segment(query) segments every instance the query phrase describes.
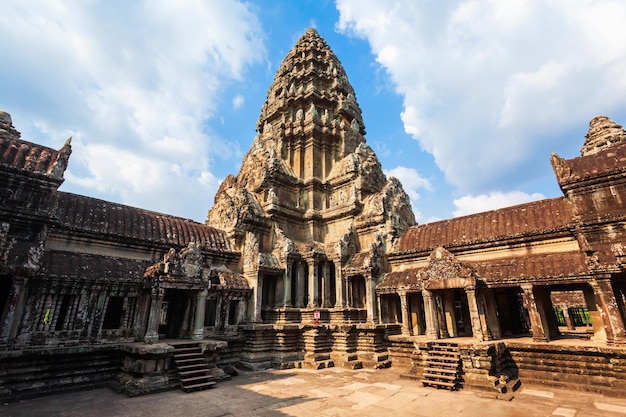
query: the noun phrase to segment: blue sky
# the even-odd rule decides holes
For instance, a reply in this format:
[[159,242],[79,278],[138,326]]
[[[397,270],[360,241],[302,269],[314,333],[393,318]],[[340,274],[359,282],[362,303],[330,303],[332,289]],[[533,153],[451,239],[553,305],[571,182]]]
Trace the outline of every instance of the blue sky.
[[399,177],[410,196],[420,223],[561,195],[549,162],[551,151],[567,158],[577,157],[591,118],[601,113],[624,125],[626,119],[626,3],[619,0],[519,0],[438,2],[413,0],[381,1],[372,0],[140,1],[97,1],[5,0],[0,18],[0,53],[4,57],[0,72],[0,108],[10,113],[23,139],[59,149],[71,135],[73,151],[63,190],[204,221],[220,182],[227,174],[237,174],[241,160],[255,137],[255,127],[266,92],[282,59],[308,27],[315,27],[343,64],[363,112],[368,142],[377,154],[386,173]]

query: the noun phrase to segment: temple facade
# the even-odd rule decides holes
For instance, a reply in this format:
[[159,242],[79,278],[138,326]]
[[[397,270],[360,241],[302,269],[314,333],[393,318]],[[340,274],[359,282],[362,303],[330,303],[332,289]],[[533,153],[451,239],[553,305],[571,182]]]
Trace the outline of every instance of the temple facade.
[[[582,389],[621,392],[626,361],[626,204],[626,131],[605,116],[592,118],[579,157],[568,160],[553,154],[550,161],[564,196],[418,226],[408,197],[398,179],[386,177],[377,158],[365,139],[366,130],[354,91],[338,58],[314,29],[309,29],[285,57],[267,94],[257,126],[257,134],[238,174],[227,177],[219,187],[205,224],[173,216],[59,191],[71,152],[70,139],[59,151],[23,140],[7,113],[0,112],[0,362],[7,371],[0,375],[0,397],[9,399],[117,381],[120,390],[133,395],[185,385],[186,355],[196,345],[213,378],[227,377],[221,368],[236,366],[249,369],[344,366],[349,368],[403,366],[407,375],[431,386],[493,388],[504,397],[522,380],[558,384],[558,373],[579,373],[572,364],[587,361],[597,367],[578,383]],[[435,352],[445,352],[457,361],[451,370],[432,371]],[[550,367],[537,359],[553,358]]]

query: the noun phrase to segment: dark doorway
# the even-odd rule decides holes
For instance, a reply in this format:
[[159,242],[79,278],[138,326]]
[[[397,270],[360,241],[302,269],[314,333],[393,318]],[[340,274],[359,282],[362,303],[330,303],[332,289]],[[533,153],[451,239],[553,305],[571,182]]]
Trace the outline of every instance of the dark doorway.
[[530,331],[530,326],[528,312],[523,304],[522,292],[520,288],[502,288],[494,290],[500,327],[503,337],[515,337],[521,335],[527,335]]
[[189,292],[187,291],[175,289],[167,289],[165,293],[162,310],[161,323],[159,327],[159,333],[164,334],[166,338],[181,338],[186,337],[188,333],[188,329],[186,325],[188,316]]
[[3,326],[5,322],[5,312],[8,308],[8,303],[11,292],[13,281],[10,276],[0,276],[0,329],[0,333],[3,329]]
[[457,334],[461,337],[472,336],[473,334],[467,296],[466,292],[462,289],[453,289],[454,293],[454,318],[455,316]]
[[349,295],[350,307],[355,308],[365,308],[366,304],[366,290],[365,277],[358,275],[360,276],[354,276],[349,278]]

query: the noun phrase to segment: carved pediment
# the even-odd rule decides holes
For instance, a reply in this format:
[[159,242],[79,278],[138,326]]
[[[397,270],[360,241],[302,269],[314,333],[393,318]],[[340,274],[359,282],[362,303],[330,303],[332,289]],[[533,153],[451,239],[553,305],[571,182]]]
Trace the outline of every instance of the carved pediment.
[[461,262],[451,253],[441,246],[432,251],[429,257],[428,264],[420,273],[420,277],[424,282],[425,288],[430,289],[459,288],[474,287],[476,282],[477,274],[476,269],[466,266]]

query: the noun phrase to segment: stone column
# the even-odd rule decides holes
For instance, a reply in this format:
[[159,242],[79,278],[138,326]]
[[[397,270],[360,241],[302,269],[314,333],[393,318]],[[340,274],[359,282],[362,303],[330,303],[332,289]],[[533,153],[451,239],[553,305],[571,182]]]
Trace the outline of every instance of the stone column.
[[203,289],[198,292],[196,296],[196,308],[195,315],[194,328],[191,339],[194,340],[200,340],[204,339],[204,319],[206,307],[206,300],[208,293],[207,289]]
[[318,262],[315,257],[308,261],[308,301],[307,308],[311,309],[315,308],[319,305],[318,284]]
[[528,312],[531,325],[531,330],[533,337],[533,341],[537,341],[544,342],[548,340],[544,331],[544,325],[547,327],[535,301],[535,297],[533,291],[533,284],[522,284],[521,287],[523,291],[523,301]]
[[437,318],[437,313],[436,306],[434,300],[433,293],[428,290],[423,290],[422,293],[424,299],[424,303],[426,326],[426,337],[432,340],[439,339],[439,330]]
[[445,310],[443,304],[442,296],[436,293],[433,297],[435,303],[437,315],[437,319],[441,338],[449,338],[450,336],[448,331]]
[[478,340],[481,341],[485,340],[485,336],[481,325],[481,321],[479,309],[476,296],[476,288],[465,288],[466,295],[467,295],[470,318],[472,327],[473,337]]
[[366,296],[367,320],[369,322],[378,322],[378,310],[376,304],[375,284],[373,277],[365,278]]
[[621,344],[626,343],[626,332],[611,283],[610,276],[603,276],[590,281],[590,283],[602,312],[601,316],[603,320],[608,342]]
[[402,333],[406,335],[410,335],[411,331],[410,330],[410,324],[408,304],[407,295],[406,290],[400,290],[399,293],[401,305],[402,323]]
[[292,306],[291,296],[292,276],[293,265],[291,261],[287,261],[284,275],[283,279],[284,283],[283,287],[284,291],[283,303],[283,307],[287,308]]
[[[0,338],[0,342],[5,343],[16,338],[18,329],[22,318],[23,310],[27,291],[26,286],[27,278],[22,278],[14,277],[10,294],[7,301],[6,314],[1,317],[3,321],[2,324]],[[2,311],[0,311],[0,315],[2,315]]]
[[150,309],[147,328],[144,340],[145,343],[152,344],[158,342],[159,338],[158,331],[158,327],[160,323],[160,316],[162,303],[164,295],[164,289],[160,288],[158,285],[153,286],[151,292],[151,298]]
[[305,270],[303,261],[299,261],[297,265],[296,274],[296,294],[295,307],[300,308],[304,307],[304,276]]
[[[346,291],[346,284],[342,274],[342,270],[341,266],[340,259],[336,259],[338,261],[333,263],[335,270],[335,283],[336,283],[335,287],[336,293],[335,308],[342,308],[346,307],[347,302]],[[339,267],[336,266],[339,265]]]
[[569,307],[565,304],[560,306],[562,313],[564,318],[565,324],[568,330],[575,330],[575,327],[570,315]]
[[331,302],[331,281],[330,262],[326,260],[323,264],[323,302],[322,307],[327,308],[332,307]]
[[380,294],[378,294],[376,295],[378,307],[378,321],[379,323],[383,323],[382,312],[381,298]]

